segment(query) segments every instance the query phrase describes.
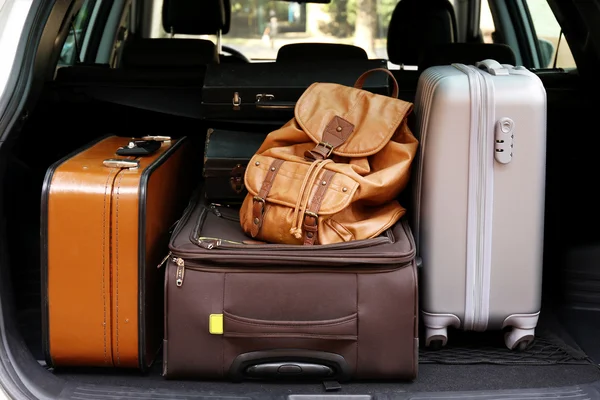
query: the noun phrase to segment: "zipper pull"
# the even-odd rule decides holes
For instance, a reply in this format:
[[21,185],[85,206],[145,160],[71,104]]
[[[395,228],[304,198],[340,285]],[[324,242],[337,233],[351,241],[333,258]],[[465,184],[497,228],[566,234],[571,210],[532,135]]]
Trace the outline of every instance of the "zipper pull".
[[177,287],[181,287],[183,284],[184,277],[185,273],[185,269],[184,260],[181,258],[174,258],[173,260],[177,266],[176,273],[176,283]]
[[157,267],[157,269],[160,269],[167,261],[171,255],[171,251],[169,251],[169,253],[165,256]]
[[212,249],[221,245],[221,240],[219,239],[208,239],[198,238],[198,244],[202,247],[206,249]]
[[217,203],[211,203],[209,206],[209,207],[214,214],[219,217],[222,217],[222,213],[219,211],[218,207],[222,207],[231,208],[229,205],[225,204],[225,205]]
[[209,206],[209,207],[213,213],[214,214],[218,217],[221,217],[222,215],[220,211],[219,211],[217,207],[221,205],[220,204],[212,203]]

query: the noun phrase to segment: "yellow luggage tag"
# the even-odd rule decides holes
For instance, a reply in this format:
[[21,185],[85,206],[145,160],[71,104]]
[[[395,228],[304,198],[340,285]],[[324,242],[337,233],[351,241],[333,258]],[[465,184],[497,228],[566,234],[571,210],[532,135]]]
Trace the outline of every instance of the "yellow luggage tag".
[[224,331],[223,324],[223,314],[210,314],[209,317],[209,333],[215,335],[222,335]]

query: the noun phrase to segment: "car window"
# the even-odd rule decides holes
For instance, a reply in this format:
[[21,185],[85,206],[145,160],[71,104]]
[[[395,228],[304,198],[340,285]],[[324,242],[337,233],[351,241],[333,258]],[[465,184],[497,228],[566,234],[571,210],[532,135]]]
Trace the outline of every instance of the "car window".
[[[542,67],[549,68],[553,67],[556,59],[556,68],[576,68],[575,62],[565,37],[561,35],[561,28],[554,15],[547,1],[548,0],[526,0],[524,3],[528,8],[540,45],[540,49],[546,61]],[[481,3],[480,26],[484,42],[493,44],[495,27],[488,1],[484,0]]]
[[494,43],[493,35],[495,30],[495,25],[492,16],[488,0],[482,0],[480,10],[480,28],[484,43]]
[[[231,29],[222,39],[222,44],[234,48],[252,60],[274,60],[280,47],[286,44],[304,42],[319,42],[352,44],[363,48],[371,58],[387,58],[387,30],[393,11],[399,0],[331,0],[329,4],[301,3],[280,1],[231,0],[232,13],[231,18]],[[160,26],[159,32],[153,32],[153,37],[169,37],[169,32],[165,32]],[[154,7],[162,7],[162,0],[154,0]],[[186,37],[180,34],[173,37]],[[209,36],[204,38],[214,39]]]
[[69,34],[62,48],[58,64],[60,66],[64,66],[73,65],[77,62],[81,62],[83,58],[82,49],[85,35],[90,24],[90,20],[97,0],[84,0],[83,4],[72,22]]
[[556,67],[561,68],[576,68],[575,62],[565,37],[561,35],[561,28],[554,15],[547,1],[548,0],[527,0],[526,3],[528,7],[541,48],[540,49],[547,60],[549,60],[548,64],[542,67],[553,67],[556,60]]

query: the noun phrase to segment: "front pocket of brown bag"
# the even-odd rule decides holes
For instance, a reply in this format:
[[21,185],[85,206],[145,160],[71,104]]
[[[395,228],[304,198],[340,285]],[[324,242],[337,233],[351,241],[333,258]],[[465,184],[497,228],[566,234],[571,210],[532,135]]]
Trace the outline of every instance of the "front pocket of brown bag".
[[353,234],[342,225],[338,222],[331,218],[329,218],[324,221],[324,225],[325,225],[338,235],[342,242],[349,242],[354,240]]
[[357,341],[357,332],[358,326],[357,313],[334,319],[314,321],[277,321],[256,319],[239,316],[224,311],[224,336],[232,338],[286,338],[336,340],[353,341]]

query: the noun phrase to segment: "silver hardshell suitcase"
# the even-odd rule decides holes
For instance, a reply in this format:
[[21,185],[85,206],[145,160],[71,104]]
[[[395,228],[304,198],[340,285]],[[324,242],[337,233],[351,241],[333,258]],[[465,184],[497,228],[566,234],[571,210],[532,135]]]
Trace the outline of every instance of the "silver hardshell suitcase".
[[468,331],[507,330],[504,343],[511,349],[527,347],[533,339],[541,305],[544,200],[545,196],[546,92],[539,78],[525,68],[502,65],[492,60],[485,60],[474,66],[459,64],[430,67],[420,75],[416,97],[417,135],[421,145],[415,167],[415,211],[413,224],[422,270],[422,317],[425,328],[426,346],[444,346],[448,339],[447,327],[452,327]]

